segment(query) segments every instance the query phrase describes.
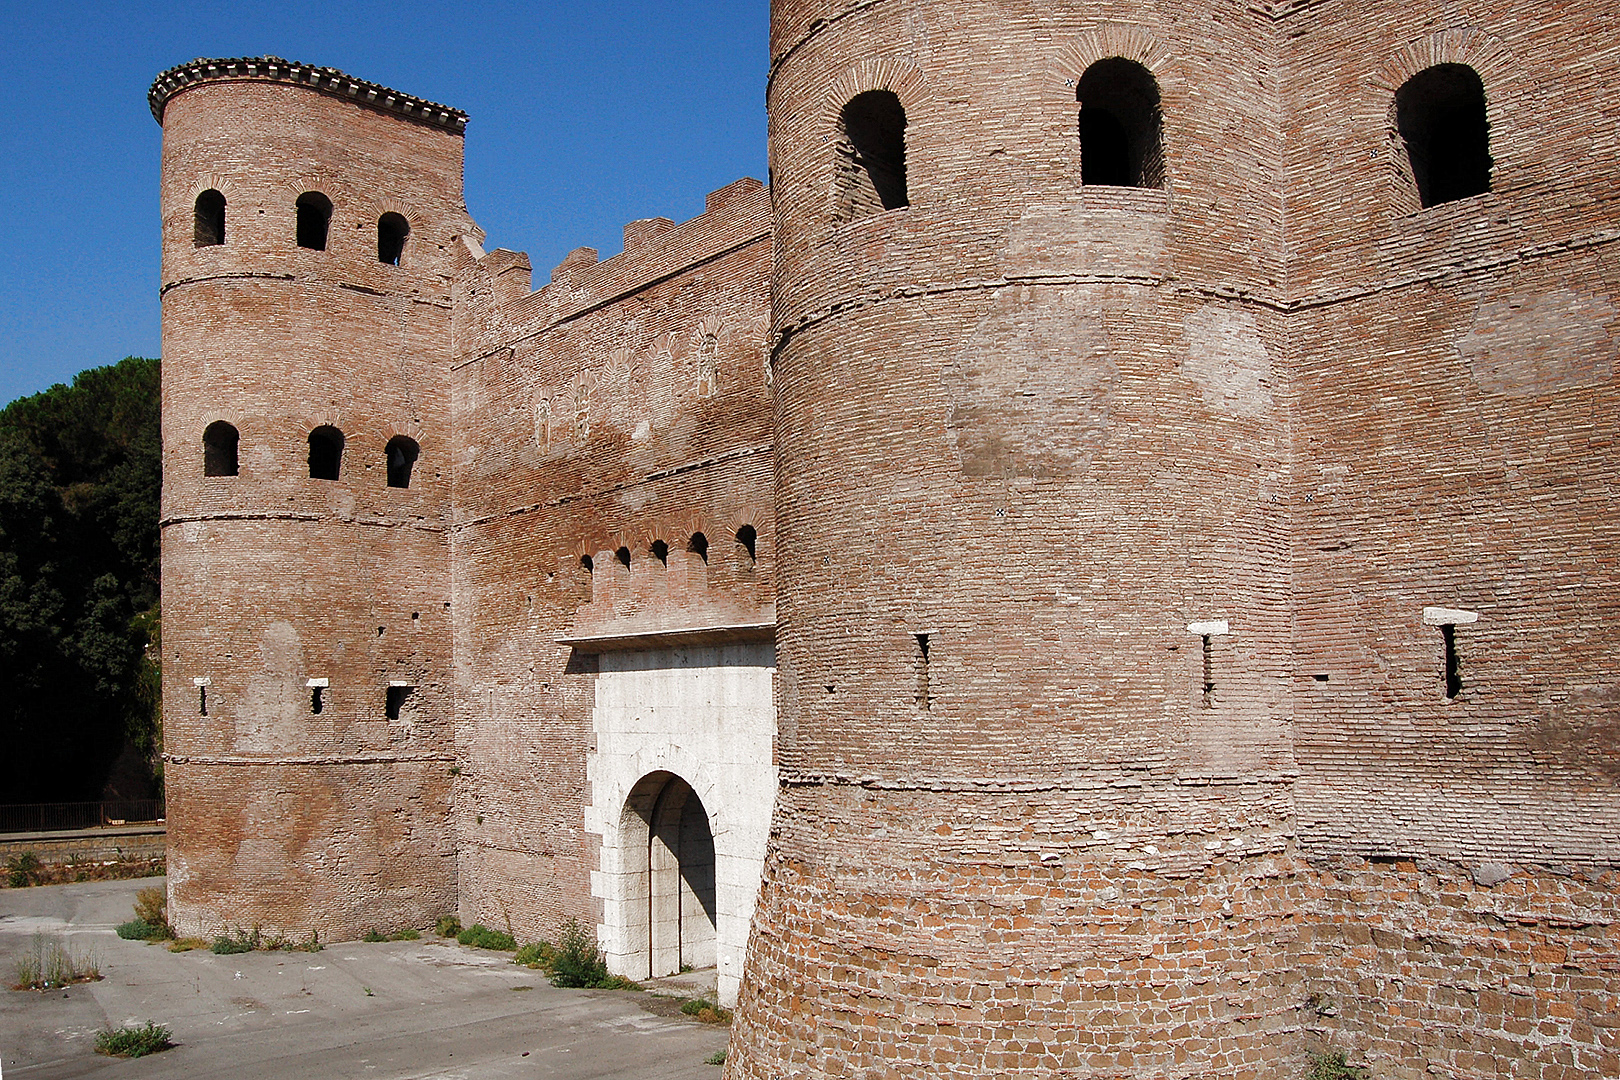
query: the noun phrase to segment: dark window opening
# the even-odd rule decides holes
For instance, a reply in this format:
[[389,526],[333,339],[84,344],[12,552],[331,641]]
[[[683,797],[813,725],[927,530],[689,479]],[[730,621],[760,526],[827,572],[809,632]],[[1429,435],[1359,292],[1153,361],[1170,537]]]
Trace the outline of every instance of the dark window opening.
[[198,686],[199,696],[199,715],[204,717],[208,716],[207,695],[207,686]]
[[1440,627],[1442,633],[1444,646],[1444,682],[1445,696],[1448,700],[1456,698],[1462,688],[1462,681],[1460,671],[1460,661],[1456,644],[1455,624],[1445,624]]
[[1120,57],[1111,57],[1092,64],[1080,78],[1076,96],[1080,104],[1079,125],[1083,185],[1160,188],[1164,186],[1164,163],[1162,143],[1162,118],[1158,85],[1150,72],[1139,63]]
[[399,721],[403,707],[415,688],[408,686],[389,686],[386,691],[385,706],[385,718],[392,721]]
[[888,90],[871,90],[858,95],[845,105],[841,114],[841,138],[838,148],[838,165],[841,200],[840,213],[843,220],[852,220],[909,205],[905,150],[906,113],[898,97]]
[[1429,67],[1406,81],[1395,94],[1397,128],[1406,148],[1421,204],[1424,208],[1490,191],[1492,161],[1489,151],[1489,130],[1483,84],[1478,74],[1468,65],[1447,63]]
[[926,712],[931,709],[930,675],[929,666],[930,644],[930,634],[917,634],[913,636],[917,644],[916,671],[916,684],[915,703]]
[[591,555],[583,555],[580,559],[580,565],[587,574],[594,573],[594,561]]
[[736,539],[738,544],[745,549],[748,558],[751,562],[756,560],[757,533],[753,525],[744,525],[736,532]]
[[706,535],[700,532],[692,534],[688,545],[688,550],[696,554],[706,563],[708,559],[709,544]]
[[324,425],[311,431],[308,439],[309,449],[308,461],[310,478],[335,481],[340,477],[344,438],[340,430],[328,425]]
[[1205,633],[1202,637],[1202,691],[1204,708],[1213,707],[1214,701],[1215,684],[1213,678],[1212,651],[1212,636]]
[[616,560],[624,567],[628,569],[631,564],[631,553],[628,547],[620,547],[615,553]]
[[299,247],[324,252],[327,247],[329,228],[333,207],[330,199],[321,193],[312,191],[301,194],[295,202],[296,216],[296,242]]
[[311,713],[317,715],[323,713],[324,703],[324,687],[316,686],[311,689],[311,703],[310,705]]
[[668,556],[668,545],[664,541],[659,540],[652,542],[649,546],[649,552],[662,564],[667,566]]
[[226,199],[218,190],[208,189],[197,196],[194,209],[194,247],[217,246],[224,244]]
[[400,266],[410,227],[404,216],[390,211],[379,218],[377,227],[378,251],[378,259],[381,263]]
[[205,476],[237,476],[239,472],[239,432],[233,425],[224,421],[215,421],[206,428],[203,436]]
[[418,460],[420,453],[419,445],[411,438],[404,436],[394,436],[388,443],[386,447],[387,485],[394,488],[409,488],[414,465]]

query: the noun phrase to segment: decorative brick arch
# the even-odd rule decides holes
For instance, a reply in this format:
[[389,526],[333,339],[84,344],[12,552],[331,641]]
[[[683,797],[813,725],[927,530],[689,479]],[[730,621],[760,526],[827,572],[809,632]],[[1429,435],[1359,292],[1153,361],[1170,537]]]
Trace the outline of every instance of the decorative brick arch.
[[[888,91],[895,95],[905,112],[907,134],[916,129],[916,119],[929,96],[925,76],[919,67],[910,61],[890,58],[873,58],[847,68],[833,80],[826,93],[816,127],[823,150],[817,157],[818,182],[827,195],[829,216],[836,217],[839,196],[835,149],[840,141],[844,107],[857,96],[870,91]],[[919,144],[908,137],[906,144],[907,172],[918,159]],[[908,191],[914,192],[919,189],[908,180]]]
[[1093,30],[1077,36],[1056,54],[1051,65],[1054,77],[1050,82],[1066,103],[1073,103],[1079,79],[1087,69],[1100,60],[1118,57],[1139,63],[1159,81],[1172,63],[1172,52],[1149,31],[1138,24],[1112,21],[1100,22]]
[[[1477,27],[1463,26],[1438,31],[1412,40],[1381,64],[1367,80],[1371,88],[1362,110],[1354,119],[1358,128],[1384,131],[1385,159],[1397,208],[1402,214],[1419,210],[1417,184],[1397,125],[1395,94],[1408,79],[1431,67],[1442,64],[1461,64],[1474,69],[1484,85],[1487,121],[1493,134],[1502,130],[1503,102],[1519,71],[1506,45],[1498,38]],[[1492,146],[1499,144],[1493,135]]]

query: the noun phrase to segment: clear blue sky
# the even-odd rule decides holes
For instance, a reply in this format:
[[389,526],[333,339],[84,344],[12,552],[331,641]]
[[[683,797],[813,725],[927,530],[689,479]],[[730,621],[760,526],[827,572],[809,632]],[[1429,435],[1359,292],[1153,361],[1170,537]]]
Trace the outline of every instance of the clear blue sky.
[[621,249],[624,222],[653,215],[682,220],[702,212],[705,193],[747,174],[764,180],[768,0],[619,0],[441,3],[312,3],[299,0],[52,3],[0,0],[0,63],[7,105],[0,154],[5,209],[0,223],[0,404],[69,379],[79,370],[159,351],[157,179],[160,130],[148,111],[146,91],[157,72],[196,57],[273,55],[325,66],[468,111],[465,197],[493,246],[529,251],[539,280],[575,246],[595,246],[605,258]]

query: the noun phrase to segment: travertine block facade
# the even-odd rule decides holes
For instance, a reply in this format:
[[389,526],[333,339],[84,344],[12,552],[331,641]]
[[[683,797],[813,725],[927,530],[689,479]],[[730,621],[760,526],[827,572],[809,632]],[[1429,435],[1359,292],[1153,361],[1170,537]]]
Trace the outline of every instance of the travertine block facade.
[[[485,247],[459,200],[460,114],[328,71],[271,61],[200,61],[159,77],[153,104],[165,126],[165,613],[174,911],[202,927],[243,920],[329,936],[448,911],[529,937],[576,919],[594,929],[613,969],[636,978],[715,963],[724,1000],[739,1002],[728,1077],[1292,1077],[1332,1050],[1386,1078],[1620,1076],[1620,744],[1616,740],[1616,365],[1620,353],[1620,42],[1613,3],[1052,3],[777,0],[772,29],[770,188],[748,179],[714,193],[697,219],[630,222],[620,256],[575,250],[534,290],[528,257]],[[326,251],[296,246],[295,199],[315,190],[333,207]],[[311,479],[310,433],[328,425],[349,439],[338,481]],[[387,485],[400,435],[419,451],[409,488]],[[218,420],[234,426],[239,476],[216,473]]]

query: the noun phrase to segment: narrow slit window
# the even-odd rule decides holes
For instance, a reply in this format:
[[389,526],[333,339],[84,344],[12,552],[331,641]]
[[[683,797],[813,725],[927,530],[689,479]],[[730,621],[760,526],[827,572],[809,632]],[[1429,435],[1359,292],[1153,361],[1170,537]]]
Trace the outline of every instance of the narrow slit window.
[[1204,707],[1209,708],[1214,706],[1215,683],[1213,677],[1212,646],[1212,636],[1204,633],[1201,637],[1202,645],[1202,695]]
[[413,693],[414,688],[407,685],[391,685],[386,689],[385,704],[385,718],[391,721],[399,721],[404,706]]
[[1156,188],[1164,187],[1164,160],[1162,142],[1162,116],[1159,89],[1153,75],[1142,65],[1122,57],[1112,57],[1092,63],[1079,80],[1077,92],[1083,185]]
[[914,635],[917,647],[916,660],[916,683],[915,702],[919,708],[925,711],[931,711],[930,662],[930,634],[922,633]]
[[296,242],[299,247],[319,251],[326,251],[333,206],[330,199],[321,192],[311,191],[300,195],[295,202],[296,218]]
[[225,237],[226,198],[216,189],[208,189],[197,196],[194,206],[194,247],[223,246]]
[[410,226],[403,216],[394,212],[384,213],[379,219],[377,226],[377,250],[379,262],[396,266],[401,265],[406,243],[410,233]]
[[208,716],[207,690],[207,686],[198,686],[199,698],[199,715],[204,717]]
[[409,488],[414,466],[420,455],[419,443],[412,439],[403,435],[392,437],[386,447],[387,486],[394,488]]
[[753,525],[744,525],[736,532],[736,542],[743,548],[750,563],[756,562],[757,532]]
[[330,425],[324,425],[311,431],[308,441],[309,447],[308,465],[310,479],[335,481],[340,478],[342,457],[345,441],[342,432]]
[[708,540],[705,534],[699,532],[692,535],[688,544],[688,551],[698,555],[703,562],[707,563],[709,546]]
[[312,715],[318,715],[322,713],[324,708],[324,693],[325,687],[321,686],[315,686],[311,688],[310,710]]
[[842,108],[837,163],[840,195],[840,218],[849,221],[909,205],[905,143],[906,113],[897,95],[888,90],[873,90],[857,95]]
[[1447,700],[1455,699],[1460,693],[1462,686],[1459,657],[1456,640],[1455,624],[1444,624],[1440,627],[1443,640],[1443,672],[1444,692]]
[[1409,78],[1395,94],[1396,126],[1404,144],[1421,203],[1424,208],[1490,191],[1492,161],[1489,150],[1489,128],[1483,84],[1477,72],[1467,65],[1450,63],[1434,65]]
[[204,452],[204,471],[206,476],[237,476],[239,472],[239,433],[235,426],[225,421],[215,421],[206,428],[203,436]]

